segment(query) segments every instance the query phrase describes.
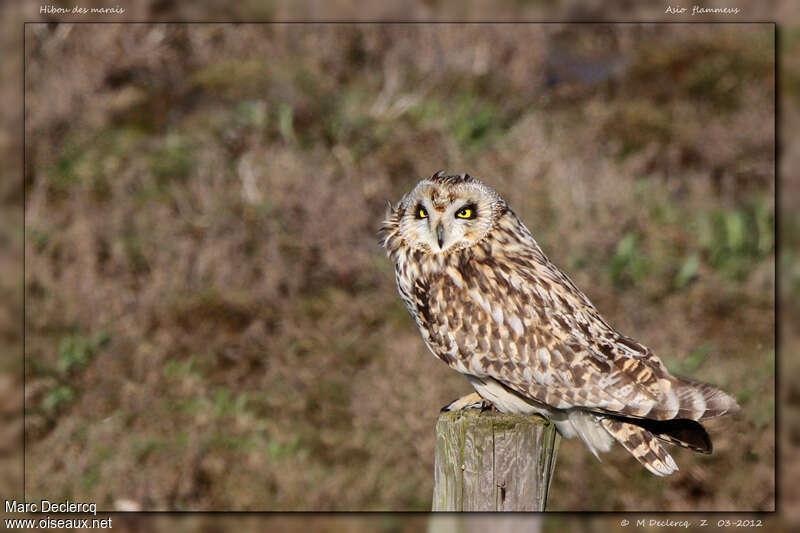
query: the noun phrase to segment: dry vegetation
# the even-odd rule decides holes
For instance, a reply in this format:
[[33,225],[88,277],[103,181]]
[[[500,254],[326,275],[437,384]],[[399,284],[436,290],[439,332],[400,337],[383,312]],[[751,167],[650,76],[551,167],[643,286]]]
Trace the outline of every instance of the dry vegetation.
[[673,371],[717,383],[738,397],[744,414],[709,423],[716,453],[709,457],[676,450],[680,472],[665,480],[652,477],[619,448],[598,463],[579,442],[562,442],[548,508],[559,510],[769,510],[774,508],[774,31],[770,25],[569,26],[549,25],[107,25],[26,26],[27,487],[29,500],[44,497],[96,502],[109,510],[124,498],[146,509],[244,509],[427,510],[432,492],[433,430],[439,407],[468,390],[467,382],[430,356],[395,291],[392,271],[375,238],[387,199],[395,201],[420,178],[441,169],[480,176],[504,194],[553,260],[565,268],[615,326],[653,348]]

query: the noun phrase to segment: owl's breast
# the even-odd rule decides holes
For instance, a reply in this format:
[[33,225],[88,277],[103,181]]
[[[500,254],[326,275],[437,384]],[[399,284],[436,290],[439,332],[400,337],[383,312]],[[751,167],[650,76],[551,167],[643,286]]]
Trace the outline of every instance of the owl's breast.
[[525,297],[503,277],[503,273],[477,258],[468,254],[458,255],[452,254],[444,257],[442,261],[397,263],[398,288],[409,311],[414,318],[427,345],[435,355],[460,372],[480,376],[511,372],[522,373],[534,349],[530,337],[534,327],[535,315],[524,305]]
[[451,293],[445,286],[450,285],[444,272],[445,266],[445,257],[426,254],[417,250],[406,250],[393,257],[398,291],[408,311],[414,319],[425,342],[434,355],[449,364],[453,362],[457,349],[451,337],[443,306],[442,298]]

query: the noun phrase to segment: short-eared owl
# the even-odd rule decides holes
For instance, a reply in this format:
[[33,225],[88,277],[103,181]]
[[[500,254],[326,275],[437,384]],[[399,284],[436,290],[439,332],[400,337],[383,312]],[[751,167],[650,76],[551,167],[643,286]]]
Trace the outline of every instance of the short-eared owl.
[[469,175],[444,176],[441,171],[422,181],[388,212],[379,234],[395,269],[398,290],[432,354],[466,376],[480,397],[471,394],[448,407],[459,408],[486,400],[502,412],[540,414],[553,421],[564,438],[580,437],[596,457],[616,440],[654,475],[669,475],[679,468],[660,442],[666,442],[710,454],[712,445],[705,429],[696,421],[740,410],[734,399],[714,386],[671,375],[661,361],[648,348],[613,329],[572,281],[544,255],[529,231],[495,190]]

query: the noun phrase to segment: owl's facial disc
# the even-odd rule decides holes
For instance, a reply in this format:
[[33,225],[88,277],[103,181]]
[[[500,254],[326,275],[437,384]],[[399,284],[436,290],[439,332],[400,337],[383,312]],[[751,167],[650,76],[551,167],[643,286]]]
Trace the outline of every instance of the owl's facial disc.
[[409,196],[401,225],[401,229],[408,242],[417,248],[435,254],[465,248],[478,242],[488,231],[491,226],[492,202],[493,198],[485,194],[481,188],[468,185],[447,188],[440,185],[422,182]]

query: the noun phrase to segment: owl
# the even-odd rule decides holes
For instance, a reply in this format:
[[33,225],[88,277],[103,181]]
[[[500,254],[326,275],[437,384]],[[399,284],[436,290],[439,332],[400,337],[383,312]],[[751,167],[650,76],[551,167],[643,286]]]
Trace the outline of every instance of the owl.
[[564,438],[579,437],[597,458],[617,441],[651,473],[663,477],[679,469],[662,442],[711,454],[711,440],[699,421],[740,410],[734,398],[712,385],[672,375],[652,350],[615,330],[567,275],[547,258],[527,228],[495,190],[467,174],[447,176],[441,171],[421,182],[394,207],[390,205],[378,235],[394,267],[399,293],[433,355],[467,377],[476,392],[450,404],[445,410],[472,407],[487,402],[503,413],[539,414],[550,420]]

